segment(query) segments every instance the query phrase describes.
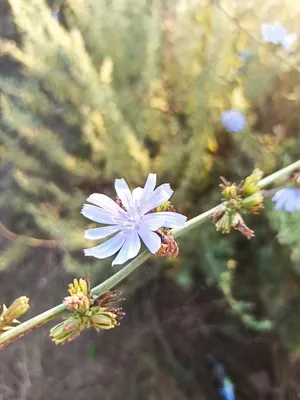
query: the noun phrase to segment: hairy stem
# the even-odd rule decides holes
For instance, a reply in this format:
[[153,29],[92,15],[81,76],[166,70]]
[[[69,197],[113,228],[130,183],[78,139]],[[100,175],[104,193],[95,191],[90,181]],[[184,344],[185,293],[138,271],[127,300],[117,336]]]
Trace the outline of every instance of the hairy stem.
[[[64,304],[60,304],[28,320],[0,335],[0,349],[1,349],[21,337],[39,327],[59,316],[68,309]],[[152,255],[147,251],[143,251],[141,254],[128,264],[105,281],[91,290],[94,295],[99,295],[115,286],[130,274]],[[188,221],[184,227],[172,231],[175,238],[179,237],[184,234],[197,227],[207,220],[219,206],[219,205]],[[260,181],[259,186],[262,188],[272,183],[278,179],[284,177],[300,167],[300,159],[294,163],[266,177]]]

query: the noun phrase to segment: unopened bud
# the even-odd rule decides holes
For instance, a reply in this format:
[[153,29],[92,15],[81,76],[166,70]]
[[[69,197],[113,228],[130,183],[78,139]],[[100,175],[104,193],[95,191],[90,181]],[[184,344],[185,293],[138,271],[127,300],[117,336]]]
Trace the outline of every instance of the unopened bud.
[[90,302],[89,298],[80,292],[78,294],[74,294],[65,298],[63,302],[69,309],[75,310],[81,313],[83,313],[88,310],[90,306]]
[[258,184],[261,179],[263,175],[263,173],[261,170],[257,169],[255,169],[251,175],[246,178],[242,188],[243,190],[244,197],[249,196],[250,196],[253,194],[258,191],[259,187],[258,188]]
[[231,231],[232,223],[232,215],[231,215],[227,212],[226,211],[216,224],[216,229],[217,231],[221,231],[223,233],[228,233]]
[[91,320],[91,325],[95,327],[97,330],[102,329],[111,329],[118,325],[117,319],[117,315],[111,312],[106,312],[98,311],[100,312],[95,314],[91,317],[90,322]]
[[88,285],[86,280],[81,278],[79,279],[81,280],[74,279],[72,284],[69,284],[69,288],[68,290],[70,294],[71,295],[72,295],[80,293],[85,294],[83,295],[88,296]]
[[55,344],[63,344],[67,342],[71,341],[76,338],[84,327],[85,325],[81,317],[77,315],[71,317],[64,320],[64,321],[50,329],[50,335],[52,339]]
[[29,298],[25,296],[21,296],[12,303],[8,308],[4,305],[3,306],[2,314],[0,316],[0,329],[8,329],[10,324],[13,323],[18,323],[17,319],[22,315],[27,312],[30,307],[29,304]]
[[230,199],[237,198],[238,196],[238,189],[236,185],[235,184],[231,184],[233,185],[228,186],[223,189],[222,194],[223,195],[225,199],[229,200]]
[[258,211],[264,207],[263,204],[263,195],[260,193],[262,192],[257,192],[242,200],[242,208],[247,211],[253,214],[258,214]]

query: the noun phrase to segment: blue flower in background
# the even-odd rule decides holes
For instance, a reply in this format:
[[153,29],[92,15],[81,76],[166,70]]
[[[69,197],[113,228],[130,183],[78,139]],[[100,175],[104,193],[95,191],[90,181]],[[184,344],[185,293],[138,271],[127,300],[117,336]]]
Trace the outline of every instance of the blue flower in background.
[[288,34],[287,30],[279,24],[277,23],[275,24],[262,24],[261,28],[261,32],[264,40],[266,42],[272,43],[275,45],[281,45],[288,51],[290,51],[292,46],[295,42],[297,38],[297,34]]
[[223,387],[219,388],[219,392],[223,400],[235,400],[234,387],[231,382],[228,378],[226,378],[223,383]]
[[103,194],[93,193],[86,200],[94,205],[85,204],[81,212],[86,218],[107,226],[85,230],[84,238],[92,240],[102,239],[115,235],[97,246],[83,250],[86,256],[92,256],[99,259],[107,258],[119,252],[111,265],[120,265],[133,258],[137,255],[141,247],[141,239],[152,254],[154,254],[161,248],[161,237],[155,232],[162,227],[169,228],[174,228],[184,226],[187,218],[183,215],[173,212],[150,212],[170,199],[173,193],[169,184],[163,184],[155,189],[156,183],[156,174],[149,174],[148,178],[143,189],[139,187],[131,192],[125,180],[121,179],[115,179],[115,189],[119,198],[122,203],[123,208],[118,204],[107,196]]
[[294,188],[287,188],[280,190],[273,196],[272,201],[276,204],[275,207],[278,210],[284,210],[288,212],[291,212],[295,211],[300,210],[300,189]]
[[227,131],[232,132],[239,132],[243,130],[246,126],[246,119],[245,115],[238,110],[234,109],[224,111],[221,117],[221,120],[223,124]]
[[59,11],[54,11],[51,13],[51,17],[55,20],[58,21],[59,19]]
[[212,373],[217,382],[218,387],[218,391],[220,395],[223,400],[235,400],[234,387],[232,383],[228,377],[225,372],[224,366],[215,359],[215,357],[210,354],[206,354],[206,359],[211,366],[212,368]]

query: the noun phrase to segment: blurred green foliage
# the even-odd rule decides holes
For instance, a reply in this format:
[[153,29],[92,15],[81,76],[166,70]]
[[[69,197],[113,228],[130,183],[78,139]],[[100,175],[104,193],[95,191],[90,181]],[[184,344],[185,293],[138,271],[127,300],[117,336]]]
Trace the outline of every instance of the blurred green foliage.
[[[5,221],[9,229],[15,232],[42,239],[57,239],[63,248],[64,264],[67,269],[81,275],[87,272],[110,271],[110,260],[92,260],[83,257],[82,249],[91,244],[83,239],[83,231],[92,225],[79,214],[86,197],[93,192],[101,192],[113,196],[112,183],[115,178],[124,177],[133,186],[142,185],[149,172],[157,172],[160,182],[170,182],[175,191],[173,202],[177,210],[192,217],[220,202],[219,175],[238,182],[258,166],[267,174],[299,158],[300,154],[299,128],[300,46],[288,55],[283,49],[261,42],[260,26],[277,18],[291,32],[295,31],[300,8],[293,0],[287,1],[284,10],[273,1],[248,0],[243,2],[130,0],[119,1],[79,0],[60,1],[60,22],[51,17],[51,10],[43,0],[10,0],[10,6],[14,17],[17,41],[1,40],[0,54],[16,63],[15,73],[0,75],[0,111],[1,155],[12,182],[1,198],[1,207],[7,215]],[[163,260],[169,267],[169,273],[185,287],[198,286],[197,271],[204,272],[207,284],[218,284],[229,302],[250,328],[269,328],[269,319],[277,326],[287,345],[295,349],[299,342],[296,329],[300,304],[300,240],[300,215],[275,212],[268,199],[264,216],[252,218],[256,236],[251,242],[235,233],[229,236],[219,235],[212,224],[207,223],[180,241],[180,257],[175,260]],[[248,116],[248,128],[240,134],[228,134],[220,123],[221,112],[236,107]],[[5,249],[1,269],[25,257],[30,248],[14,243]],[[288,308],[282,324],[276,324],[276,315]]]

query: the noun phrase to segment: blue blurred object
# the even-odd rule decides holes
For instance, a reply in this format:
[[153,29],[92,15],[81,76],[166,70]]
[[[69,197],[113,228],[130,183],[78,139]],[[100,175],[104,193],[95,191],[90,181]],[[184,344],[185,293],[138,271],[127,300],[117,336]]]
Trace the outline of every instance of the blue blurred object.
[[238,56],[240,60],[244,62],[248,62],[251,61],[254,57],[254,53],[249,50],[246,50],[239,52]]
[[59,19],[59,11],[54,11],[51,13],[51,17],[55,20],[58,21]]
[[206,357],[206,358],[209,364],[211,365],[212,369],[212,373],[217,382],[219,394],[223,400],[235,400],[234,387],[232,383],[228,377],[226,375],[225,371],[224,366],[215,359],[215,357],[210,354],[209,353]]
[[286,188],[280,190],[273,196],[272,200],[275,204],[275,208],[278,210],[284,210],[288,212],[300,211],[300,189],[296,188]]
[[262,24],[261,29],[261,33],[265,42],[267,42],[271,43],[275,45],[282,45],[287,51],[291,51],[291,49],[293,45],[297,39],[297,34],[293,33],[292,34],[288,34],[286,29],[281,25],[277,23],[273,24]]
[[223,400],[235,400],[234,387],[232,383],[229,379],[230,378],[225,378],[225,379],[223,382],[223,387],[219,388],[219,392]]
[[234,109],[232,109],[223,112],[221,118],[222,123],[228,132],[239,132],[243,130],[246,126],[246,119],[245,115],[238,110]]

